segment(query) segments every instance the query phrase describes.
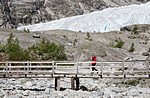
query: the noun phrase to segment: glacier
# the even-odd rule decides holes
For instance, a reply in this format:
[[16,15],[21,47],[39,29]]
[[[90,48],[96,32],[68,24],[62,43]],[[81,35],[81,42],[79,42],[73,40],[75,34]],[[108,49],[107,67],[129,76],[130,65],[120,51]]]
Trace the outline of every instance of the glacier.
[[107,32],[111,31],[120,30],[120,28],[126,26],[136,24],[150,24],[150,2],[147,3],[138,5],[135,5],[137,4],[126,6],[112,8],[108,8],[101,11],[97,11],[87,14],[76,16],[69,17],[60,19],[58,20],[54,20],[49,22],[36,24],[33,25],[21,26],[16,29],[21,30],[28,29],[31,31],[39,31],[54,30],[59,29],[75,31],[88,32]]

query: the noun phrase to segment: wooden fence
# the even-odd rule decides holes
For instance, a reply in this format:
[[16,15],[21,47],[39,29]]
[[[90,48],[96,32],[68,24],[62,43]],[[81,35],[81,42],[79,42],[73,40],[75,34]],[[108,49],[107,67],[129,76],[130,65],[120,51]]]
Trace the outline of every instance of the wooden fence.
[[63,77],[72,78],[70,77],[89,78],[149,78],[150,76],[150,62],[148,61],[140,60],[142,61],[123,61],[105,62],[106,61],[101,62],[97,62],[96,66],[93,66],[99,71],[92,71],[91,61],[83,62],[65,61],[28,61],[24,62],[16,61],[12,61],[0,62],[0,78],[48,78]]

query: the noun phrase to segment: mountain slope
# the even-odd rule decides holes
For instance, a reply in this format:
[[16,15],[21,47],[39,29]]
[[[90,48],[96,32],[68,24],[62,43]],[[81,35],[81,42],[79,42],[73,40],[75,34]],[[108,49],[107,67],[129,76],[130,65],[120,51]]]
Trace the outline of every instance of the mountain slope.
[[73,16],[80,15],[88,13],[95,11],[97,11],[110,7],[114,7],[126,5],[135,4],[139,4],[144,3],[150,1],[150,0],[0,0],[0,10],[1,8],[0,15],[0,27],[9,28],[15,28],[19,25],[33,24],[43,22],[59,19],[61,18]]
[[[44,39],[49,42],[53,42],[57,44],[60,44],[65,46],[65,50],[68,58],[68,60],[77,61],[77,60],[84,61],[88,61],[92,55],[96,55],[98,57],[98,61],[101,61],[101,59],[108,61],[124,60],[127,57],[132,57],[132,58],[141,60],[142,59],[144,60],[150,52],[150,25],[138,25],[138,33],[140,34],[133,34],[132,30],[136,26],[123,27],[129,30],[127,31],[123,31],[117,32],[119,31],[107,33],[93,33],[92,35],[90,32],[88,37],[88,33],[72,32],[73,31],[63,30],[54,30],[46,31],[42,33],[39,33],[40,37],[41,38],[36,38],[32,36],[35,35],[31,32],[32,33],[26,33],[22,31],[15,30],[9,29],[4,29],[0,28],[0,41],[2,44],[6,43],[10,33],[13,32],[13,33],[16,39],[17,37],[19,41],[21,46],[25,48],[31,47],[34,44],[39,43]],[[124,43],[122,47],[123,48],[114,48],[118,42],[119,39],[121,39]],[[129,52],[130,46],[131,48],[132,43],[134,43],[134,52]]]
[[92,13],[73,17],[63,18],[59,20],[53,21],[47,23],[43,23],[32,25],[19,27],[18,30],[21,30],[28,29],[31,31],[41,31],[58,29],[62,29],[75,31],[90,32],[106,32],[115,30],[119,30],[121,27],[129,25],[138,24],[150,24],[150,2],[149,2],[145,4],[136,5],[132,5],[120,7],[112,8],[105,9],[101,11],[96,11]]

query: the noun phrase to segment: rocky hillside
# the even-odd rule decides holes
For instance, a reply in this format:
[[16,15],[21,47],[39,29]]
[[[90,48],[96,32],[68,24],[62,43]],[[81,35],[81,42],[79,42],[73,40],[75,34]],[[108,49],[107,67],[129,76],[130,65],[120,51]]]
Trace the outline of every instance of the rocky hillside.
[[137,4],[144,3],[150,1],[150,0],[0,0],[0,23],[1,24],[0,26],[6,28],[15,28],[19,26],[17,25],[35,24],[35,23],[44,22],[48,21],[62,18],[71,16],[80,15],[92,12],[97,10],[101,10],[105,8],[112,7],[127,5],[132,4]]

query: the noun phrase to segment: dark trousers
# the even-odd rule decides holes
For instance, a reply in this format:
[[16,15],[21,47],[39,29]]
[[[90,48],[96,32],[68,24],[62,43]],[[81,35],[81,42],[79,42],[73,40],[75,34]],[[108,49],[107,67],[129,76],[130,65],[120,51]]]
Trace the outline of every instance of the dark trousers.
[[[92,71],[99,71],[94,67],[92,67]],[[95,66],[96,64],[97,63],[93,63],[92,66]]]

